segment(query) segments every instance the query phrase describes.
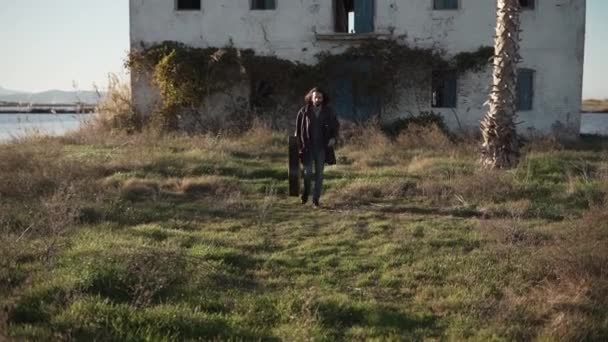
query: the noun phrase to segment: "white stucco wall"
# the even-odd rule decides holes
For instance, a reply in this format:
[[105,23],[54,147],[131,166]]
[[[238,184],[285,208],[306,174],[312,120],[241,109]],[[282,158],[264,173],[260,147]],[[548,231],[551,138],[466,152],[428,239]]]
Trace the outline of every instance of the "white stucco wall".
[[[202,0],[202,11],[175,11],[175,2],[171,0],[130,0],[132,49],[142,43],[150,44],[170,40],[178,41],[197,47],[224,46],[230,43],[239,48],[252,48],[259,54],[275,55],[281,58],[308,63],[315,63],[315,53],[326,50],[338,52],[355,42],[316,40],[315,34],[333,33],[334,24],[331,0],[277,0],[277,10],[251,11],[248,0]],[[535,9],[522,11],[521,55],[523,59],[519,67],[535,69],[533,110],[519,113],[519,130],[524,131],[533,128],[547,133],[561,125],[576,133],[580,126],[586,0],[536,0]],[[375,0],[375,33],[391,33],[396,37],[404,34],[409,45],[442,48],[449,55],[476,50],[480,45],[493,46],[495,18],[495,0],[459,0],[459,10],[432,10],[432,0]],[[458,81],[458,106],[453,109],[432,109],[443,114],[449,127],[458,128],[456,117],[463,126],[477,126],[484,112],[491,75],[490,69],[484,73],[463,75]],[[152,91],[134,81],[134,95],[141,106],[152,103]],[[431,109],[404,103],[401,109],[384,114],[389,117]]]

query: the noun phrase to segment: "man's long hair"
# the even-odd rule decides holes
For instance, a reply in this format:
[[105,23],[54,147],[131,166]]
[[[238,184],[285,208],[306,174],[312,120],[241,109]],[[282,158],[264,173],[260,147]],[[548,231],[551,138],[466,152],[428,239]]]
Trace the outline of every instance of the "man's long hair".
[[307,105],[311,105],[312,107],[313,103],[312,101],[313,93],[316,92],[321,93],[323,96],[323,100],[322,104],[326,106],[329,102],[329,97],[327,93],[322,89],[319,87],[313,87],[312,89],[308,91],[304,98],[305,104]]

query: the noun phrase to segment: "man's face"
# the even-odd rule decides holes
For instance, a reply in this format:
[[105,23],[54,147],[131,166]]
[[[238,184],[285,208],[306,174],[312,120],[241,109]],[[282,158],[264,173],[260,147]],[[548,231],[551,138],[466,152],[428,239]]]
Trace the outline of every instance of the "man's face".
[[319,92],[313,92],[312,97],[312,101],[314,106],[319,106],[322,104],[323,100],[323,94]]

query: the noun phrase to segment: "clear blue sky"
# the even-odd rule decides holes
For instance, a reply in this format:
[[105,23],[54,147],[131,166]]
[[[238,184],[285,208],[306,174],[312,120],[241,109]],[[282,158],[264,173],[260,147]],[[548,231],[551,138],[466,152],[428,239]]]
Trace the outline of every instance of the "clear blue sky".
[[[14,90],[37,91],[52,89],[71,90],[74,81],[80,90],[91,89],[93,82],[105,87],[107,72],[122,72],[122,65],[128,49],[129,41],[128,0],[0,0],[0,43],[2,47],[0,55],[0,86]],[[583,93],[585,98],[608,98],[608,88],[606,80],[608,76],[608,64],[605,59],[608,54],[608,44],[604,41],[608,33],[608,0],[588,0],[586,55]]]

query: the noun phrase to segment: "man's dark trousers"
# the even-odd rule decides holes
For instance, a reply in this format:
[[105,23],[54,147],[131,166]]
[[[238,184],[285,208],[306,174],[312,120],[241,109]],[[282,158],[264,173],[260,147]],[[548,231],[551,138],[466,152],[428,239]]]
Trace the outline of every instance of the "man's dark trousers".
[[310,193],[311,187],[311,183],[313,172],[313,161],[314,163],[315,186],[313,196],[313,200],[318,201],[320,197],[322,187],[325,158],[325,151],[323,147],[311,149],[304,154],[304,191],[301,199],[307,199]]

